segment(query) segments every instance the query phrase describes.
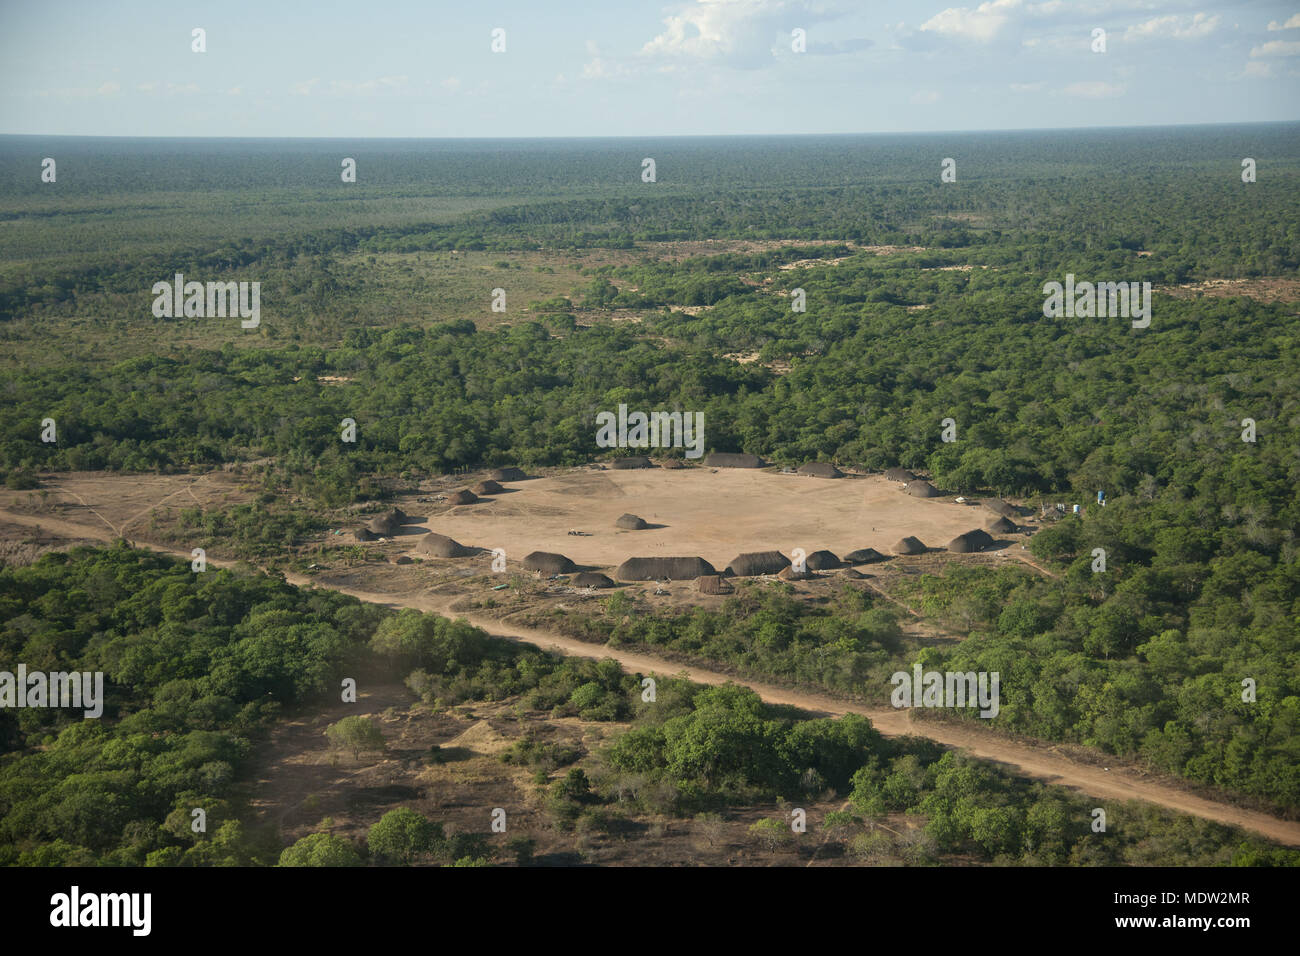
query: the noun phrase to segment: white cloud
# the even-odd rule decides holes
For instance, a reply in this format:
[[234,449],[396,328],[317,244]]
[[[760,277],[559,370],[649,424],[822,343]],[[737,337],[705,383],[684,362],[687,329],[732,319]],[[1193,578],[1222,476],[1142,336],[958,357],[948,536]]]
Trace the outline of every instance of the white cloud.
[[228,95],[237,96],[241,95],[243,91],[241,87],[235,86],[226,91]]
[[1011,12],[1021,6],[1023,0],[989,0],[973,9],[957,7],[945,9],[922,24],[920,30],[939,34],[943,36],[987,42],[993,39],[1009,21]]
[[1143,23],[1131,26],[1125,31],[1124,38],[1128,40],[1158,38],[1197,39],[1207,36],[1217,28],[1221,21],[1221,16],[1197,13],[1191,17],[1167,15],[1151,19]]
[[319,78],[314,78],[309,80],[296,82],[290,88],[290,94],[293,95],[305,96],[310,95],[315,87],[321,82]]
[[1243,74],[1244,76],[1258,78],[1269,78],[1274,75],[1273,66],[1271,62],[1256,60],[1247,61]]
[[1107,83],[1103,81],[1087,81],[1074,83],[1065,87],[1063,91],[1066,95],[1087,98],[1103,98],[1122,95],[1125,88],[1121,85]]
[[1008,87],[1014,92],[1037,92],[1042,90],[1046,84],[1041,81],[1029,83],[1011,83]]
[[1267,31],[1278,31],[1286,29],[1300,28],[1300,12],[1291,16],[1288,20],[1281,24],[1276,21],[1271,21],[1267,27]]
[[1262,45],[1252,48],[1250,52],[1250,57],[1285,56],[1291,56],[1300,55],[1300,41],[1270,41]]
[[120,84],[110,81],[101,85],[95,92],[100,95],[111,95],[119,93],[122,90]]
[[694,4],[680,8],[678,13],[664,17],[665,29],[641,47],[643,56],[698,60],[744,69],[756,68],[772,63],[778,51],[790,53],[793,28],[806,29],[809,53],[855,52],[869,45],[868,41],[848,39],[833,41],[821,37],[810,27],[838,15],[834,10],[800,0],[697,0]]
[[928,105],[937,102],[940,98],[940,94],[935,91],[919,91],[910,97],[909,102],[914,105]]

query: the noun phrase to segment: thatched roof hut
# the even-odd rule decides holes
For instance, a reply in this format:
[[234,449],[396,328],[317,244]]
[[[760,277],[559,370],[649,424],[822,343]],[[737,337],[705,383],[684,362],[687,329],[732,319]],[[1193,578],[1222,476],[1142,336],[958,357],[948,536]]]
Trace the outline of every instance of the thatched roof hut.
[[470,550],[451,538],[441,534],[431,532],[422,536],[413,549],[418,554],[432,557],[447,558],[463,557],[471,554]]
[[372,532],[366,527],[362,527],[355,532],[354,536],[357,541],[366,542],[370,542],[375,541],[378,536],[376,533]]
[[643,519],[638,516],[626,513],[617,518],[614,525],[618,528],[628,530],[643,530],[647,527],[647,523]]
[[800,466],[797,470],[799,474],[823,478],[839,478],[843,477],[843,473],[833,464],[821,462],[812,462]]
[[914,480],[917,477],[910,471],[900,467],[888,468],[884,473],[885,478],[892,481],[907,483]]
[[724,594],[733,592],[734,588],[726,579],[719,575],[703,575],[696,579],[697,590],[701,593],[710,594]]
[[976,529],[958,536],[950,541],[947,546],[948,551],[956,553],[969,553],[981,551],[993,543],[992,537],[986,532],[980,529]]
[[576,570],[576,566],[572,560],[561,554],[538,551],[534,551],[525,556],[522,563],[525,570],[536,571],[551,574],[564,574],[571,573]]
[[668,458],[659,462],[659,467],[668,470],[673,470],[684,469],[686,466],[682,460],[675,458]]
[[805,570],[801,572],[795,571],[792,566],[788,566],[777,572],[777,577],[783,580],[802,580],[810,578],[814,576],[810,570]]
[[625,581],[674,580],[692,580],[702,576],[717,574],[716,570],[701,557],[634,557],[626,560],[615,570],[615,578]]
[[489,479],[500,482],[504,481],[509,482],[524,480],[527,478],[526,474],[519,468],[512,466],[505,467],[493,470],[489,475]]
[[480,495],[493,495],[502,493],[504,489],[496,480],[488,479],[475,484],[470,490],[475,494]]
[[399,554],[390,557],[390,563],[397,565],[408,565],[413,563],[412,559],[407,555],[403,554]]
[[997,534],[1009,534],[1017,532],[1017,525],[1007,517],[1003,516],[999,516],[986,524],[986,529],[991,532]]
[[758,456],[741,453],[712,452],[704,458],[705,465],[713,467],[748,468],[758,468],[763,467],[764,463]]
[[930,498],[942,496],[942,492],[935,488],[932,484],[927,481],[921,480],[914,480],[907,483],[903,489],[908,495],[923,498]]
[[889,557],[872,548],[854,550],[844,556],[844,562],[850,565],[855,565],[872,563],[880,561],[887,560]]
[[613,460],[610,467],[616,470],[645,469],[656,467],[652,461],[647,457],[642,456],[626,457]]
[[373,516],[364,525],[365,530],[379,536],[391,536],[407,517],[400,510],[393,509]]
[[824,570],[838,568],[843,563],[840,558],[828,550],[818,550],[806,555],[806,567],[810,570]]
[[996,514],[1011,518],[1019,517],[1019,510],[1013,505],[1000,499],[987,499],[982,502],[983,506]]
[[580,572],[570,579],[570,585],[577,587],[592,588],[610,588],[615,586],[615,582],[603,573],[595,572]]
[[790,559],[778,551],[742,553],[728,564],[727,571],[736,576],[755,576],[765,574],[774,574],[791,565]]
[[893,549],[896,554],[905,555],[914,555],[926,552],[926,546],[917,538],[913,536],[906,536],[894,544]]
[[452,505],[464,505],[476,503],[480,501],[477,495],[467,489],[462,489],[448,496],[447,501]]
[[841,577],[848,579],[858,580],[867,578],[868,576],[852,568],[849,568],[842,572]]

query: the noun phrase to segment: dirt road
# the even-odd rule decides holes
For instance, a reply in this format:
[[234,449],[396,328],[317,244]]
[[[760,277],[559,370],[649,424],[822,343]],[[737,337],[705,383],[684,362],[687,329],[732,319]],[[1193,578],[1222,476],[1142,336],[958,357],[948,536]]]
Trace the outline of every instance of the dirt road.
[[[766,701],[833,716],[854,713],[868,717],[879,732],[892,736],[911,734],[962,749],[979,758],[1003,764],[1014,773],[1077,790],[1100,799],[1137,800],[1249,830],[1288,846],[1300,846],[1300,822],[1281,820],[1264,813],[1236,807],[1188,793],[1172,785],[1143,777],[1138,770],[1116,766],[1106,769],[1081,763],[1049,748],[1015,742],[972,728],[911,720],[908,711],[854,704],[813,692],[785,688],[745,678],[737,678],[694,665],[674,664],[644,653],[591,644],[538,630],[450,609],[451,599],[428,594],[397,595],[367,591],[295,574],[285,574],[286,580],[301,587],[327,587],[372,603],[416,609],[464,619],[492,635],[525,642],[566,655],[616,660],[629,671],[683,677],[701,684],[716,685],[730,681],[751,688]],[[0,510],[0,516],[15,523],[44,528],[74,538],[107,540],[111,537],[102,526],[89,526],[53,518]],[[142,546],[188,559],[188,553],[138,542]],[[215,566],[234,564],[209,558],[208,563]]]

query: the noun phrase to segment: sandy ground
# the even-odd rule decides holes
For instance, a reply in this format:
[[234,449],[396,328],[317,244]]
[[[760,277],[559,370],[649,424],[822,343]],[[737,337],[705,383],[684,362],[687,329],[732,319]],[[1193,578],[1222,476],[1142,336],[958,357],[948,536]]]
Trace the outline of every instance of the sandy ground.
[[[953,504],[950,499],[915,499],[903,493],[900,484],[876,477],[821,479],[756,470],[697,467],[677,470],[574,471],[556,476],[513,483],[507,493],[429,517],[421,527],[453,537],[464,545],[505,549],[509,561],[517,560],[533,550],[559,551],[581,565],[612,568],[633,556],[701,556],[720,570],[742,551],[829,549],[839,555],[870,546],[886,554],[900,537],[914,534],[930,547],[941,547],[958,534],[981,527],[994,516],[981,507]],[[637,514],[653,526],[639,532],[616,529],[613,522],[624,513]],[[421,513],[418,503],[403,505],[408,512]],[[569,529],[587,532],[589,536],[568,536]]]

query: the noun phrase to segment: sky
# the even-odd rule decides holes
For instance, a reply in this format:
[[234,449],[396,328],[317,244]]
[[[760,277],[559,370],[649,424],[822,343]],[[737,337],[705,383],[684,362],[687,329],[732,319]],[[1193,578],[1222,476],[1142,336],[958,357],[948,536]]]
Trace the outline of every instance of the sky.
[[[276,137],[544,137],[858,133],[1099,127],[1298,120],[1300,112],[1300,2],[1160,2],[1156,0],[996,0],[953,7],[948,0],[688,0],[676,4],[638,0],[391,0],[360,2],[282,0],[23,2],[0,0],[0,134]],[[206,51],[193,50],[195,29],[202,29]]]

